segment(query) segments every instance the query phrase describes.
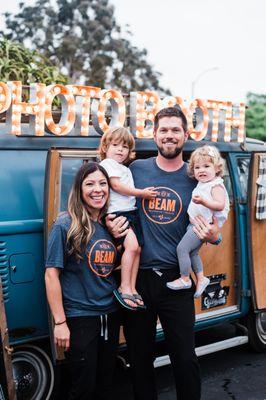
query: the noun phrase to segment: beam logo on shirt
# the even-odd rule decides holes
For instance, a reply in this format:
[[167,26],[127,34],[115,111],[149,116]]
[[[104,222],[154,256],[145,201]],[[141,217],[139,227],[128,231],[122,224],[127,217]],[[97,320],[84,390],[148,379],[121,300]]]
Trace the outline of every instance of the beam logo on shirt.
[[103,277],[107,277],[112,271],[114,267],[116,258],[116,249],[113,243],[105,239],[100,239],[95,242],[91,248],[88,254],[88,262],[89,266],[94,273],[98,276]]
[[153,189],[160,193],[157,197],[150,200],[144,199],[142,201],[142,207],[143,211],[147,217],[149,219],[153,222],[159,224],[168,224],[174,222],[179,216],[182,210],[182,202],[180,196],[173,190],[169,188],[165,187],[157,187]]

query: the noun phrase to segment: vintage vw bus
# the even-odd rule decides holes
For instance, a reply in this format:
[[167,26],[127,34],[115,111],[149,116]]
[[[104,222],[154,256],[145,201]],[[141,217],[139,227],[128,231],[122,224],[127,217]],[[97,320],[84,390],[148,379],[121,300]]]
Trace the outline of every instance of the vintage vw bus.
[[[226,172],[224,179],[230,198],[230,215],[222,230],[223,241],[219,246],[204,245],[201,250],[206,275],[210,278],[210,283],[200,299],[196,299],[196,331],[208,329],[218,324],[229,323],[236,327],[232,335],[197,347],[197,354],[201,355],[249,342],[256,351],[266,351],[266,275],[264,246],[266,238],[266,147],[263,142],[244,139],[244,104],[236,105],[226,102],[194,100],[188,107],[179,97],[168,98],[161,101],[155,93],[131,93],[130,98],[124,98],[118,91],[82,86],[48,86],[38,84],[31,88],[29,103],[21,101],[22,88],[20,82],[0,82],[0,183],[1,187],[0,206],[0,327],[1,335],[0,358],[0,399],[45,399],[50,399],[54,384],[53,360],[57,354],[50,344],[50,319],[47,307],[44,284],[44,256],[47,234],[58,213],[66,209],[66,201],[74,175],[81,164],[91,159],[96,160],[100,134],[111,125],[129,125],[136,138],[137,158],[149,157],[157,153],[152,137],[152,123],[154,115],[160,107],[177,104],[187,114],[191,135],[185,146],[184,153],[185,158],[203,142],[211,142],[218,147],[226,161]],[[59,120],[51,114],[51,106],[56,95],[61,99],[61,115]],[[160,354],[154,364],[161,365],[169,362],[167,354]],[[163,334],[158,320],[158,343],[163,341]],[[121,334],[121,357],[125,345]],[[29,119],[21,124],[21,116]],[[130,106],[130,121],[126,118]]]

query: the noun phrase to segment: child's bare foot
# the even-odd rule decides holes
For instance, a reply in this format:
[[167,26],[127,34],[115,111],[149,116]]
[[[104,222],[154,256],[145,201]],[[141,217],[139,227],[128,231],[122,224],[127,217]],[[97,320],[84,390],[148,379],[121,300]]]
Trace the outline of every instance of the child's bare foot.
[[191,278],[186,279],[182,278],[180,278],[170,282],[168,282],[166,283],[167,287],[173,290],[189,289],[191,287],[192,283],[190,279]]

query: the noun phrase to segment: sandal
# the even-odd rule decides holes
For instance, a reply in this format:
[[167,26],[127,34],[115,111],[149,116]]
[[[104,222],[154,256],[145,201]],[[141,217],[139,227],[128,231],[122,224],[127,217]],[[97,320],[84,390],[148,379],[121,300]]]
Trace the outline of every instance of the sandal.
[[[147,308],[144,303],[143,300],[142,296],[140,294],[136,293],[134,293],[133,296],[135,300],[135,301],[138,306],[137,308],[140,309],[145,309]],[[139,304],[138,301],[140,301],[144,304]]]
[[115,289],[113,292],[114,295],[120,304],[124,307],[130,310],[135,311],[137,310],[139,306],[135,307],[133,307],[129,305],[125,302],[125,300],[129,300],[137,304],[134,296],[129,294],[124,294],[119,291],[120,290]]
[[169,288],[173,290],[176,290],[187,289],[191,288],[192,284],[191,280],[187,281],[181,278],[180,278],[176,280],[171,282],[167,282],[166,285]]
[[196,291],[194,295],[194,298],[196,298],[200,297],[209,284],[210,283],[210,279],[206,277],[203,278],[201,283],[197,284]]

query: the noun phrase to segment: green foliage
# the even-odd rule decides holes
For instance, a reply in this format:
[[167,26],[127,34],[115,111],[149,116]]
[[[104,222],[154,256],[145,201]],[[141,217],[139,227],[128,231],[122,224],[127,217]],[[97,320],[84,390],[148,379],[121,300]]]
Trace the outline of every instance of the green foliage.
[[265,141],[266,141],[266,95],[249,92],[247,95],[247,104],[248,108],[246,111],[246,128],[247,136],[253,138],[259,139]]
[[8,39],[15,40],[25,44],[30,42],[33,49],[37,49],[47,58],[60,67],[61,71],[67,74],[72,83],[83,83],[104,88],[110,87],[118,89],[127,93],[132,90],[141,90],[148,89],[170,94],[170,92],[161,87],[159,83],[160,73],[154,71],[151,65],[146,61],[147,51],[133,46],[128,39],[122,36],[120,27],[114,17],[114,7],[109,4],[109,0],[36,0],[36,5],[28,6],[20,2],[20,11],[15,15],[5,12],[6,29],[4,33]]
[[43,56],[36,51],[31,51],[27,49],[21,44],[2,39],[0,42],[0,80],[2,81],[17,80],[22,81],[23,84],[27,85],[34,82],[39,82],[47,84],[58,83],[67,84],[67,77],[60,73],[59,69]]

